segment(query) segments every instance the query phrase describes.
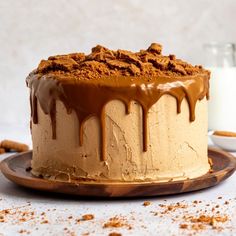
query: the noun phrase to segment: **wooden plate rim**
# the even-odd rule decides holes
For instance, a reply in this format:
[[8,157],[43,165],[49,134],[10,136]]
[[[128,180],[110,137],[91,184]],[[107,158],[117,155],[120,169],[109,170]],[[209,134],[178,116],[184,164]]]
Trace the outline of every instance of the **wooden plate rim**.
[[[128,188],[141,188],[145,190],[145,188],[155,187],[159,188],[163,187],[167,187],[171,188],[174,186],[181,185],[193,186],[193,182],[205,181],[213,179],[219,177],[219,181],[215,180],[203,187],[198,188],[194,187],[187,188],[181,192],[188,192],[198,190],[205,188],[211,187],[219,183],[233,174],[236,168],[236,157],[228,153],[217,148],[209,147],[208,149],[209,157],[217,155],[221,155],[222,161],[228,162],[228,165],[224,168],[204,175],[196,178],[184,180],[175,181],[167,182],[157,182],[153,181],[149,182],[128,182],[124,183],[118,182],[97,182],[91,181],[87,182],[83,181],[63,182],[59,181],[54,181],[36,177],[32,175],[28,172],[24,175],[13,170],[12,170],[10,165],[12,161],[23,156],[28,155],[32,155],[32,151],[27,151],[29,152],[15,154],[4,159],[0,164],[0,168],[5,177],[17,184],[29,188],[46,191],[62,193],[68,193],[68,191],[59,190],[65,186],[71,186],[79,188],[75,193],[69,191],[69,194],[82,195],[86,194],[80,194],[80,188],[87,188],[88,192],[87,196],[95,196],[95,193],[89,194],[89,188],[96,187],[96,189],[108,187],[109,188],[113,188],[118,190]],[[141,193],[134,194],[131,196],[150,196],[167,195],[164,193],[159,192],[155,193],[139,194]],[[96,196],[121,197],[124,195],[114,194],[110,195],[101,191],[101,193]],[[176,194],[180,192],[171,192],[166,194]],[[32,182],[37,182],[36,186],[32,186]],[[52,187],[57,185],[57,187]]]

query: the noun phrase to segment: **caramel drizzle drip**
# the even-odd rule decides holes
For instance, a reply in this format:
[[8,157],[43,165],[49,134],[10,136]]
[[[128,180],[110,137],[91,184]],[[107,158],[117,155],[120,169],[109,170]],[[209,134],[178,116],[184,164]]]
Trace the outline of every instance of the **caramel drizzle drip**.
[[56,140],[56,100],[62,101],[69,115],[74,110],[77,116],[79,127],[79,145],[83,146],[83,124],[92,116],[99,117],[101,130],[101,160],[106,161],[106,135],[105,112],[105,105],[110,101],[115,100],[119,100],[123,102],[125,106],[127,116],[130,112],[130,105],[131,101],[136,101],[142,106],[143,126],[143,150],[145,153],[148,149],[148,111],[164,94],[168,94],[176,98],[177,108],[177,113],[181,113],[181,104],[184,98],[188,101],[190,117],[189,118],[191,122],[195,120],[195,107],[197,101],[209,96],[209,74],[203,74],[194,76],[176,77],[164,77],[149,79],[149,81],[145,82],[139,78],[131,77],[124,77],[106,78],[93,82],[64,80],[60,81],[53,78],[41,78],[36,74],[31,74],[27,79],[27,83],[31,90],[31,119],[35,125],[38,123],[37,101],[38,101],[44,113],[50,116],[52,128],[52,138]]

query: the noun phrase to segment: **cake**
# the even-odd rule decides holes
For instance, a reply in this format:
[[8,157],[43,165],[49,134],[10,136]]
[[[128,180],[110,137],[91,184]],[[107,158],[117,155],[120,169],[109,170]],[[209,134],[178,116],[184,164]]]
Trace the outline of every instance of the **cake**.
[[53,180],[62,181],[131,182],[162,182],[180,180],[201,176],[208,172],[210,168],[207,151],[207,106],[210,72],[199,66],[193,66],[171,55],[167,56],[162,55],[162,46],[154,42],[148,49],[137,52],[122,50],[113,51],[99,45],[93,48],[90,54],[77,53],[53,56],[41,61],[37,69],[31,72],[26,80],[30,91],[31,117],[31,129],[33,146],[32,163],[32,174]]

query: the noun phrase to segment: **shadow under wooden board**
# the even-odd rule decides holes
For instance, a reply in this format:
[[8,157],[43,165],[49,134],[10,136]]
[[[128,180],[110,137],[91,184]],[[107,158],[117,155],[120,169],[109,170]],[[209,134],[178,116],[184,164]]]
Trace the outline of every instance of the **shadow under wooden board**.
[[212,160],[213,165],[212,167],[212,171],[200,177],[181,181],[174,181],[158,183],[159,182],[130,182],[124,183],[98,182],[79,180],[71,182],[65,182],[53,181],[33,176],[30,172],[25,170],[30,167],[30,163],[32,156],[32,151],[13,155],[2,161],[0,165],[1,170],[5,177],[17,184],[25,187],[38,190],[82,196],[105,197],[140,197],[155,196],[175,194],[193,191],[211,187],[223,181],[234,173],[236,166],[236,157],[226,152],[210,147],[208,150],[208,155]]

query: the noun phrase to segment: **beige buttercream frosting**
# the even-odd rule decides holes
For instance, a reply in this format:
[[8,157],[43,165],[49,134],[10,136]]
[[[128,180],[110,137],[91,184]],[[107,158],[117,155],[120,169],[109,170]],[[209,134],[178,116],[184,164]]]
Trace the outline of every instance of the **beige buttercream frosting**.
[[68,180],[79,178],[104,181],[162,181],[177,180],[196,177],[205,174],[209,169],[207,154],[207,99],[197,102],[196,111],[196,118],[194,122],[190,122],[188,117],[189,111],[187,100],[183,101],[180,114],[176,114],[176,102],[174,98],[169,95],[164,95],[150,110],[148,116],[148,128],[149,132],[148,141],[149,144],[147,152],[143,152],[142,147],[142,118],[141,106],[134,102],[132,102],[130,114],[126,116],[124,105],[119,101],[112,101],[106,105],[106,128],[107,138],[106,149],[107,157],[106,161],[101,161],[100,156],[100,148],[101,144],[99,122],[95,116],[86,121],[83,131],[84,135],[84,143],[81,148],[78,144],[78,129],[79,125],[75,113],[68,114],[64,106],[61,102],[57,102],[57,139],[53,140],[52,137],[51,124],[49,116],[44,114],[39,105],[39,124],[33,124],[32,128],[33,144],[33,157],[32,166],[34,175],[42,175],[47,178],[62,180]]

